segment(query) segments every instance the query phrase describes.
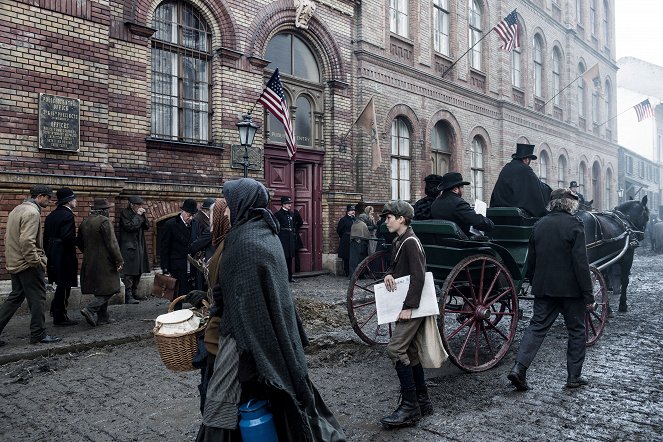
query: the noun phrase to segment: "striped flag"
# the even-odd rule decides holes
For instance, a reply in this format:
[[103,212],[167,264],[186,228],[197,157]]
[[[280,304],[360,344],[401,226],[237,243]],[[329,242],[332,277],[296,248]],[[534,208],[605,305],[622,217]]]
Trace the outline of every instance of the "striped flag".
[[636,104],[634,107],[637,116],[638,122],[640,122],[647,118],[654,117],[654,112],[652,107],[648,99],[646,99],[640,103]]
[[288,105],[286,101],[279,73],[278,67],[274,72],[260,96],[258,100],[263,106],[283,124],[285,131],[285,135],[288,155],[291,160],[296,154],[297,147],[290,118],[289,109]]
[[516,48],[520,48],[519,37],[519,24],[516,10],[515,9],[509,14],[493,28],[503,42],[501,48],[506,51],[509,52]]

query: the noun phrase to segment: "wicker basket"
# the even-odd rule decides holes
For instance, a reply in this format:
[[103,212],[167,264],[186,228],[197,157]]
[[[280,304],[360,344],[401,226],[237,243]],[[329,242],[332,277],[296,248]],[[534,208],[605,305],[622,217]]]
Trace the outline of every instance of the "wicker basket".
[[[173,371],[178,372],[195,370],[196,368],[192,366],[192,361],[198,349],[198,336],[205,331],[206,323],[197,329],[185,333],[164,335],[155,331],[154,334],[155,341],[162,361],[167,368]],[[169,305],[168,312],[172,312],[176,304],[184,300],[187,296],[183,295],[173,300]]]

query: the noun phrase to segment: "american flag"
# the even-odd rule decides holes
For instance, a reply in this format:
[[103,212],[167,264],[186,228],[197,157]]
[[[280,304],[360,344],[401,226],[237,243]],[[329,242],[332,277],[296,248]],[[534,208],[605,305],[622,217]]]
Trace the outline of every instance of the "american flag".
[[501,48],[506,51],[509,52],[516,48],[520,48],[519,39],[519,24],[516,10],[515,9],[509,14],[493,28],[500,38],[503,43]]
[[289,108],[284,95],[283,88],[280,78],[278,67],[274,72],[260,96],[258,100],[264,107],[282,123],[284,127],[288,155],[291,160],[294,157],[297,149],[289,113]]
[[649,101],[649,99],[645,99],[645,100],[638,104],[634,106],[635,111],[637,116],[638,122],[640,122],[647,118],[654,117],[654,112],[652,107]]

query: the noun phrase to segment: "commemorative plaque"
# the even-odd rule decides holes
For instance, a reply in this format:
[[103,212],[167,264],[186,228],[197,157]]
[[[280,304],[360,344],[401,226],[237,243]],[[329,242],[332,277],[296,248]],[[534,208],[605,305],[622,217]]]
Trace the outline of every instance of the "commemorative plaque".
[[77,152],[80,147],[80,100],[71,98],[39,93],[39,148],[42,149],[68,151]]

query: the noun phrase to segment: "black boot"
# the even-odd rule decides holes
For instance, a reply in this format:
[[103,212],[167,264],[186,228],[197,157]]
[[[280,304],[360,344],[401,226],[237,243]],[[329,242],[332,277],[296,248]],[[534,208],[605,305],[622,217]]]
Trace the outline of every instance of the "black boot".
[[414,424],[420,420],[421,416],[419,405],[417,401],[417,394],[416,390],[401,390],[401,402],[393,413],[382,418],[381,423],[386,429],[398,427],[409,426]]
[[520,391],[524,391],[529,389],[528,385],[526,381],[526,373],[527,367],[517,361],[513,366],[510,372],[507,377],[516,388],[516,390]]
[[69,319],[69,318],[66,312],[57,312],[57,311],[53,313],[53,324],[56,326],[73,326],[78,324],[78,321],[73,320]]
[[133,292],[132,285],[133,283],[129,278],[125,279],[125,304],[139,304],[139,301],[133,297]]
[[416,391],[416,395],[420,410],[422,416],[432,415],[434,412],[431,400],[430,399],[427,388],[419,389],[419,387]]

